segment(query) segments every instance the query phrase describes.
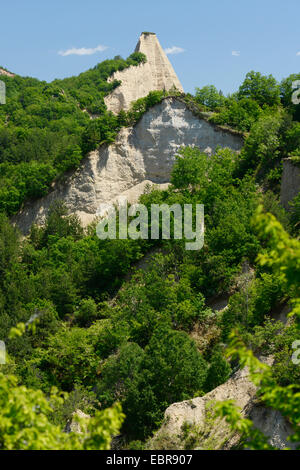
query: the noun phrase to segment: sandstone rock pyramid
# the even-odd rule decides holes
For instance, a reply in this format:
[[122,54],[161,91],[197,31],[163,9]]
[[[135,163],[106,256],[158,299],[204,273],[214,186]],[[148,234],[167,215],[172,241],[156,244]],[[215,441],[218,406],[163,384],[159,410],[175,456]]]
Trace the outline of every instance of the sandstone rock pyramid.
[[[35,201],[27,201],[21,210],[13,219],[23,233],[28,234],[33,223],[40,225],[44,223],[50,207],[55,200],[63,200],[70,213],[77,214],[84,226],[94,221],[100,205],[106,203],[116,203],[120,197],[125,197],[131,203],[136,202],[147,186],[154,184],[163,189],[168,185],[176,154],[181,146],[195,146],[208,153],[214,152],[218,146],[239,151],[243,144],[242,136],[214,125],[203,118],[195,115],[179,97],[166,97],[162,102],[150,108],[134,126],[122,128],[113,144],[104,144],[86,156],[77,170],[66,174],[65,180],[54,183],[48,195]],[[115,73],[111,80],[121,80],[122,84],[113,91],[106,99],[108,109],[116,113],[130,107],[131,102],[148,95],[149,91],[176,88],[181,92],[183,89],[174,71],[155,34],[142,33],[135,51],[144,52],[147,57],[147,63],[137,66],[133,66],[123,71]]]
[[119,80],[123,83],[113,91],[110,95],[105,98],[105,102],[108,109],[117,114],[121,109],[128,110],[132,102],[147,95],[150,91],[157,90],[169,90],[173,88],[183,92],[183,88],[167,56],[161,46],[155,33],[142,33],[137,44],[135,51],[140,52],[145,54],[147,58],[147,63],[118,72],[116,72],[108,81]]

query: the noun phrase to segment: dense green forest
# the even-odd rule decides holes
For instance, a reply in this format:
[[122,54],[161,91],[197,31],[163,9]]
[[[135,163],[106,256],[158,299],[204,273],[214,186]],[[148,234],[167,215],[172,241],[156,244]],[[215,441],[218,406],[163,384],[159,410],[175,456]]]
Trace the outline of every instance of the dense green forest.
[[[275,313],[294,299],[299,307],[300,265],[300,196],[296,197],[288,213],[278,204],[283,158],[291,157],[297,165],[300,153],[300,105],[293,105],[291,84],[300,74],[291,76],[279,83],[272,77],[250,71],[236,94],[226,97],[213,86],[197,89],[195,95],[177,95],[196,113],[202,114],[215,125],[227,126],[244,134],[245,144],[240,154],[221,148],[211,158],[196,148],[182,148],[173,169],[170,188],[163,191],[155,189],[141,196],[142,204],[205,204],[205,248],[196,252],[185,251],[184,240],[98,240],[93,224],[84,230],[76,216],[68,215],[63,202],[58,201],[51,207],[44,227],[33,226],[29,237],[24,240],[9,219],[26,200],[46,194],[53,181],[79,165],[85,154],[104,142],[111,143],[121,128],[137,121],[147,109],[168,96],[167,92],[154,92],[133,104],[131,111],[114,116],[106,110],[103,99],[119,83],[106,81],[113,72],[146,60],[142,54],[133,54],[126,61],[120,58],[102,63],[77,77],[46,83],[31,78],[5,77],[8,103],[0,108],[0,338],[6,343],[9,360],[0,370],[0,449],[109,448],[111,435],[121,434],[123,448],[142,448],[161,423],[165,409],[172,403],[203,395],[226,381],[237,367],[255,360],[247,356],[249,349],[256,355],[274,355],[275,364],[262,386],[265,400],[290,418],[296,432],[299,419],[299,396],[293,387],[300,382],[300,368],[291,363],[292,343],[300,337],[297,316],[285,325],[275,319]],[[77,408],[93,416],[83,437],[62,433],[66,423]],[[217,311],[212,308],[213,299],[229,298],[227,309]],[[237,424],[233,408],[219,409],[233,426]],[[276,393],[282,398],[287,390],[285,410],[280,408]],[[264,445],[244,427],[258,447]],[[147,269],[138,269],[142,259]],[[228,344],[234,352],[228,357]],[[29,418],[32,425],[23,428]]]

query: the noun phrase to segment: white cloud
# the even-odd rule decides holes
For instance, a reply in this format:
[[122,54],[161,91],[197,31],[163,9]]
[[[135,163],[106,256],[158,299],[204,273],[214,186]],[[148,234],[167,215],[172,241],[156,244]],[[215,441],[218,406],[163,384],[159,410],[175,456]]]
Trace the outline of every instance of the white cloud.
[[107,46],[99,45],[97,47],[93,48],[83,48],[85,47],[79,48],[73,48],[63,51],[59,51],[58,54],[62,56],[77,55],[81,56],[88,55],[92,55],[98,52],[102,52],[107,49]]
[[185,50],[183,48],[175,46],[171,46],[173,47],[167,48],[166,47],[165,52],[167,55],[176,54],[177,54],[185,52]]
[[238,56],[236,57],[240,56],[240,51],[234,51],[236,50],[232,51],[232,56]]
[[299,56],[300,56],[300,51],[298,51],[296,55]]

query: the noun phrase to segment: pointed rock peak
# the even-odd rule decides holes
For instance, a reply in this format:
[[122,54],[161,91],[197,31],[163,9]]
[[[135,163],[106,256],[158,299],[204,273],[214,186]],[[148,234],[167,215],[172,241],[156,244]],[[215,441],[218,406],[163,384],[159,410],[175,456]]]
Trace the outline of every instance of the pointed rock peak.
[[155,33],[147,32],[143,32],[140,37],[136,47],[135,52],[140,52],[146,55],[147,59],[146,63],[142,64],[137,67],[133,66],[120,72],[116,72],[110,79],[111,81],[116,80],[121,80],[121,85],[114,90],[110,95],[105,98],[107,109],[117,114],[121,109],[128,110],[132,102],[140,98],[147,96],[150,91],[159,90],[170,90],[174,88],[183,93],[183,88],[166,54],[162,48]]
[[142,52],[141,49],[142,45],[144,41],[148,41],[149,45],[151,42],[152,44],[157,43],[159,43],[156,33],[152,32],[142,32],[141,34],[135,50],[135,52]]
[[183,92],[183,88],[172,66],[155,33],[147,32],[143,32],[140,37],[136,47],[135,52],[139,52],[144,53],[150,66],[155,83],[155,89],[164,89],[168,90],[174,87]]

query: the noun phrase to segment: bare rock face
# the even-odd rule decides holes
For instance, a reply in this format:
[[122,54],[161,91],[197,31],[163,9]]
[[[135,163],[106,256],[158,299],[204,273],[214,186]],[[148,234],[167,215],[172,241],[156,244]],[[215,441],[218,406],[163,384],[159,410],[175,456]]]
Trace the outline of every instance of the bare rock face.
[[222,401],[230,399],[236,400],[236,404],[243,410],[253,398],[255,396],[256,388],[250,381],[247,369],[238,372],[224,384],[218,387],[203,397],[196,398],[171,405],[165,412],[164,420],[162,426],[149,443],[149,448],[154,450],[161,449],[171,450],[172,449],[183,449],[185,446],[184,429],[184,424],[191,428],[197,427],[201,433],[202,427],[205,438],[200,435],[197,443],[197,447],[219,449],[223,447],[224,438],[227,437],[231,442],[231,446],[238,443],[238,436],[231,436],[228,429],[223,422],[221,426],[219,422],[214,428],[208,428],[206,424],[207,412],[206,405],[212,401]]
[[72,432],[78,434],[82,434],[82,429],[80,424],[77,420],[78,417],[81,420],[88,420],[92,417],[91,416],[86,414],[79,409],[78,409],[72,414],[72,418],[67,424],[65,430],[65,432],[70,433]]
[[12,73],[0,67],[0,75],[7,76],[12,78],[15,77],[15,74]]
[[300,166],[296,166],[290,159],[285,159],[283,162],[283,172],[281,186],[281,202],[283,206],[286,210],[290,210],[289,202],[299,194],[300,188]]
[[294,449],[296,448],[296,444],[287,441],[288,436],[292,435],[292,429],[290,425],[284,417],[276,410],[257,405],[253,407],[248,417],[253,421],[255,427],[261,431],[265,435],[269,437],[269,441],[271,445],[277,448],[282,449],[287,446],[288,447]]
[[140,38],[135,50],[136,52],[140,52],[145,54],[147,58],[147,63],[137,66],[133,66],[125,70],[116,72],[110,77],[109,81],[119,80],[123,83],[113,91],[110,95],[105,98],[105,103],[108,109],[117,114],[121,109],[128,110],[132,102],[140,98],[147,96],[150,91],[157,90],[170,90],[175,88],[183,93],[182,86],[170,62],[160,44],[155,34],[151,33],[143,33]]
[[147,111],[142,118],[134,127],[122,129],[117,138],[115,143],[109,146],[103,146],[87,156],[78,170],[68,176],[64,182],[55,185],[52,191],[45,197],[25,205],[23,209],[14,219],[24,234],[28,233],[33,223],[42,224],[50,206],[57,199],[63,200],[71,213],[76,213],[84,225],[90,224],[95,217],[100,204],[115,202],[121,196],[126,196],[130,203],[136,202],[138,198],[143,192],[147,184],[155,184],[164,188],[168,184],[176,153],[181,146],[196,146],[205,151],[214,151],[217,146],[226,147],[239,151],[243,144],[243,139],[238,135],[222,130],[195,116],[187,108],[185,104],[175,98],[168,98]]
[[270,444],[281,449],[288,447],[295,448],[293,444],[287,441],[287,437],[292,434],[292,429],[288,422],[275,410],[269,409],[256,403],[256,388],[250,380],[248,369],[246,368],[237,372],[224,384],[202,397],[174,404],[167,408],[162,426],[149,442],[147,448],[154,450],[160,450],[185,449],[188,437],[185,433],[185,428],[192,430],[195,449],[229,450],[239,443],[239,435],[231,433],[228,426],[224,421],[218,420],[216,422],[210,421],[208,403],[218,401],[235,400],[236,404],[241,410],[241,414],[252,419],[256,428],[262,431],[269,439]]

